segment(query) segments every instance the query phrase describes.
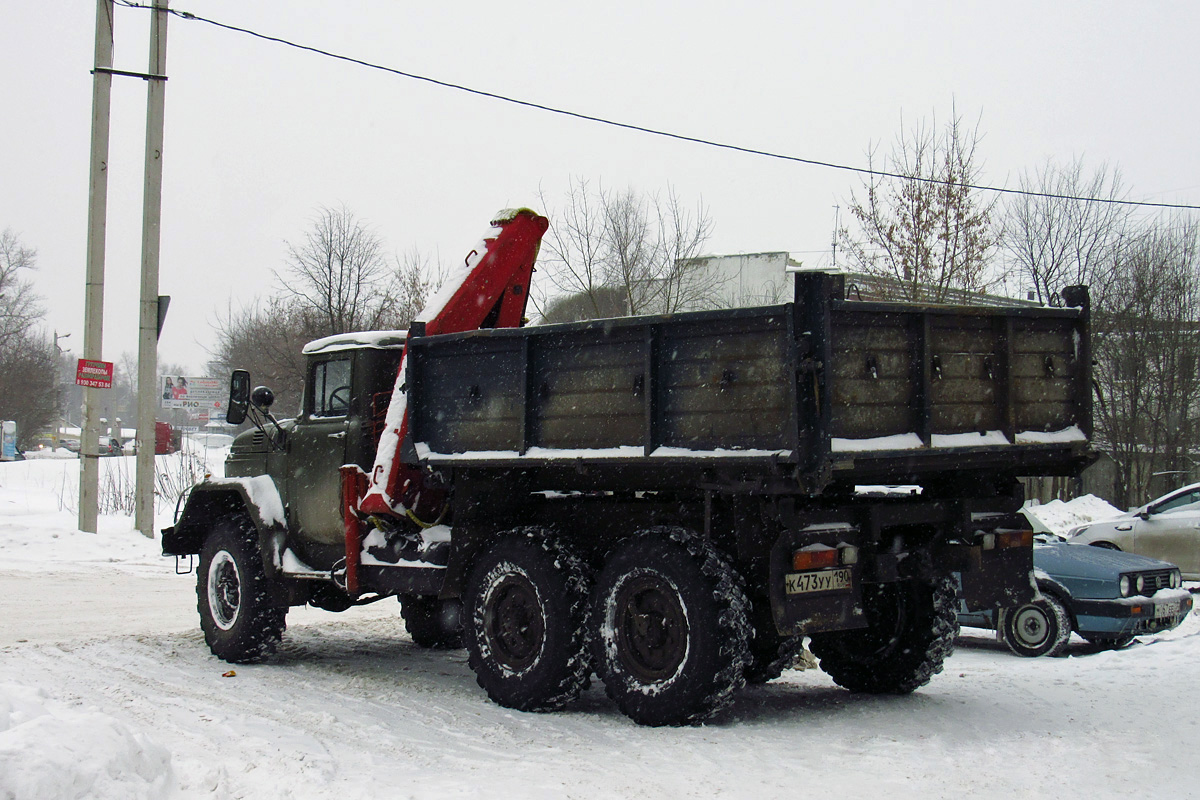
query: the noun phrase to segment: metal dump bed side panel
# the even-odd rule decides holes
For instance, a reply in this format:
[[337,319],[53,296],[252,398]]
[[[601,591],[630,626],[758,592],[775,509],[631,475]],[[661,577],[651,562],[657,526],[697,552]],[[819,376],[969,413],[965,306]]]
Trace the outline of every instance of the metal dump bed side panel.
[[[830,355],[824,381],[831,401],[828,457],[834,472],[870,479],[916,480],[928,473],[993,470],[1011,476],[1026,474],[1075,474],[1089,459],[1092,426],[1089,321],[1086,290],[1073,294],[1081,306],[1072,308],[948,306],[854,301],[836,297],[829,305]],[[817,285],[811,276],[803,276],[810,288],[798,281],[797,296]]]
[[408,383],[414,450],[424,463],[505,464],[567,459],[589,461],[640,458],[671,461],[709,456],[772,463],[794,461],[801,424],[796,417],[796,342],[790,305],[634,318],[410,338]]

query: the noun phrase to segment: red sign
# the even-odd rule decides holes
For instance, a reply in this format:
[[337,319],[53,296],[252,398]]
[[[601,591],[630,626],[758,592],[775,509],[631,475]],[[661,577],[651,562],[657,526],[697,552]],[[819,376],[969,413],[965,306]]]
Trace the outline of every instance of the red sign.
[[84,387],[108,389],[112,388],[113,368],[113,362],[79,359],[77,365],[76,384]]

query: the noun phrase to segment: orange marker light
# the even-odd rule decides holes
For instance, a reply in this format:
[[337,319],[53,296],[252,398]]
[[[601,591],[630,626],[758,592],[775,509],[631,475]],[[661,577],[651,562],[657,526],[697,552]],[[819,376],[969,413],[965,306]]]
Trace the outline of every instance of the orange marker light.
[[793,555],[793,569],[798,571],[832,567],[838,565],[838,552],[835,548],[826,550],[807,550],[795,551]]

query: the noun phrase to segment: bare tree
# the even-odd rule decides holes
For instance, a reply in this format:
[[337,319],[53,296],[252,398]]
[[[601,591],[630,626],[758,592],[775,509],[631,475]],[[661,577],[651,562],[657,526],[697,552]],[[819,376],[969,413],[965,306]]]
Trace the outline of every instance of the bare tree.
[[326,321],[315,312],[285,298],[273,298],[236,309],[230,307],[213,325],[217,339],[208,367],[211,374],[227,374],[234,369],[247,369],[256,384],[269,386],[275,393],[277,408],[290,415],[299,409],[305,378],[305,361],[302,351],[307,342],[324,336]]
[[670,313],[682,310],[716,306],[725,278],[714,272],[696,270],[696,260],[712,231],[712,223],[702,202],[698,201],[694,212],[687,209],[672,187],[667,186],[665,200],[660,200],[658,194],[651,199],[657,223],[656,227],[657,237],[651,268],[653,292],[650,303],[657,312]]
[[13,333],[0,350],[0,419],[16,421],[18,430],[18,448],[27,450],[36,436],[54,427],[59,414],[59,386],[56,373],[57,353],[52,342],[44,336],[26,330]]
[[1196,372],[1200,359],[1200,228],[1194,220],[1179,219],[1147,225],[1127,237],[1113,252],[1104,268],[1094,320],[1094,343],[1098,438],[1116,464],[1114,499],[1121,506],[1137,505],[1162,487],[1151,484],[1157,476],[1187,474],[1196,466],[1192,460],[1200,443],[1200,375]]
[[[572,179],[563,209],[550,212],[552,223],[544,243],[542,266],[552,295],[574,298],[567,304],[555,303],[555,317],[592,318],[623,314],[662,313],[716,305],[722,276],[694,268],[693,262],[711,233],[712,223],[702,202],[690,211],[671,186],[664,195],[645,196],[631,189],[616,193],[600,188],[593,193],[585,179]],[[543,319],[552,307],[542,303]],[[550,207],[542,194],[543,205]]]
[[[902,178],[870,175],[863,183],[864,197],[852,195],[849,206],[858,231],[842,228],[837,235],[856,270],[887,279],[901,300],[946,302],[951,290],[986,291],[996,280],[990,273],[990,256],[998,238],[992,222],[996,201],[969,187],[978,183],[981,169],[976,156],[980,138],[977,128],[967,128],[955,111],[943,129],[939,130],[936,123],[919,123],[910,130],[902,128],[891,152],[879,167]],[[874,146],[868,151],[868,164],[873,170],[879,159]]]
[[[542,241],[540,260],[542,273],[548,277],[550,294],[576,296],[582,299],[584,318],[595,318],[611,316],[607,298],[602,298],[600,292],[608,289],[604,267],[605,245],[602,224],[602,199],[590,191],[588,181],[581,178],[571,178],[564,205],[550,213],[551,224]],[[550,210],[552,206],[540,189],[538,194],[541,207]],[[616,315],[628,313],[623,308]]]
[[1082,159],[1078,158],[1061,168],[1048,161],[1033,174],[1026,172],[1020,179],[1020,189],[1053,196],[1018,195],[1009,202],[1006,210],[1001,242],[1022,283],[1033,290],[1038,300],[1049,305],[1065,285],[1094,283],[1100,269],[1113,261],[1113,251],[1130,222],[1130,208],[1110,202],[1124,197],[1120,172],[1103,164],[1089,175],[1085,173]]
[[349,210],[343,206],[336,209],[325,207],[321,209],[300,244],[287,243],[288,259],[285,274],[276,273],[284,291],[294,297],[306,308],[316,313],[326,335],[376,327],[380,317],[390,306],[393,299],[388,263],[379,237]]
[[22,245],[18,236],[6,228],[0,235],[0,347],[9,346],[11,341],[26,334],[31,326],[43,317],[44,312],[30,282],[23,276],[22,271],[33,271],[36,267],[36,251]]
[[395,259],[395,266],[391,279],[390,302],[380,315],[379,327],[389,329],[406,329],[423,308],[431,293],[439,288],[445,279],[445,270],[440,261],[436,261],[414,245],[403,257]]

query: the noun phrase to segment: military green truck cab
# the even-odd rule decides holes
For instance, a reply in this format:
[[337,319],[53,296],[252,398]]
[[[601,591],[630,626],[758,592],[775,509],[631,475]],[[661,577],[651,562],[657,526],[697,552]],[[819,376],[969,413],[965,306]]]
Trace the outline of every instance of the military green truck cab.
[[[231,382],[231,418],[248,415],[258,423],[235,438],[225,465],[225,478],[208,479],[194,487],[175,526],[163,532],[163,555],[200,555],[198,591],[205,635],[215,652],[234,661],[257,660],[273,651],[287,606],[309,604],[335,611],[393,594],[408,596],[410,608],[404,613],[412,634],[436,645],[445,637],[435,621],[446,614],[440,605],[407,593],[438,594],[444,565],[419,560],[414,564],[384,561],[362,565],[365,592],[357,598],[344,592],[345,543],[341,470],[346,464],[370,470],[403,352],[405,331],[340,334],[311,342],[305,347],[306,375],[300,408],[295,418],[276,420],[271,411],[272,393],[263,386],[249,392],[250,375],[238,370]],[[241,622],[269,630],[266,642],[251,634],[235,642]],[[248,590],[263,587],[262,605],[269,610],[259,613]],[[415,557],[440,550],[437,532],[425,535],[431,546]]]

